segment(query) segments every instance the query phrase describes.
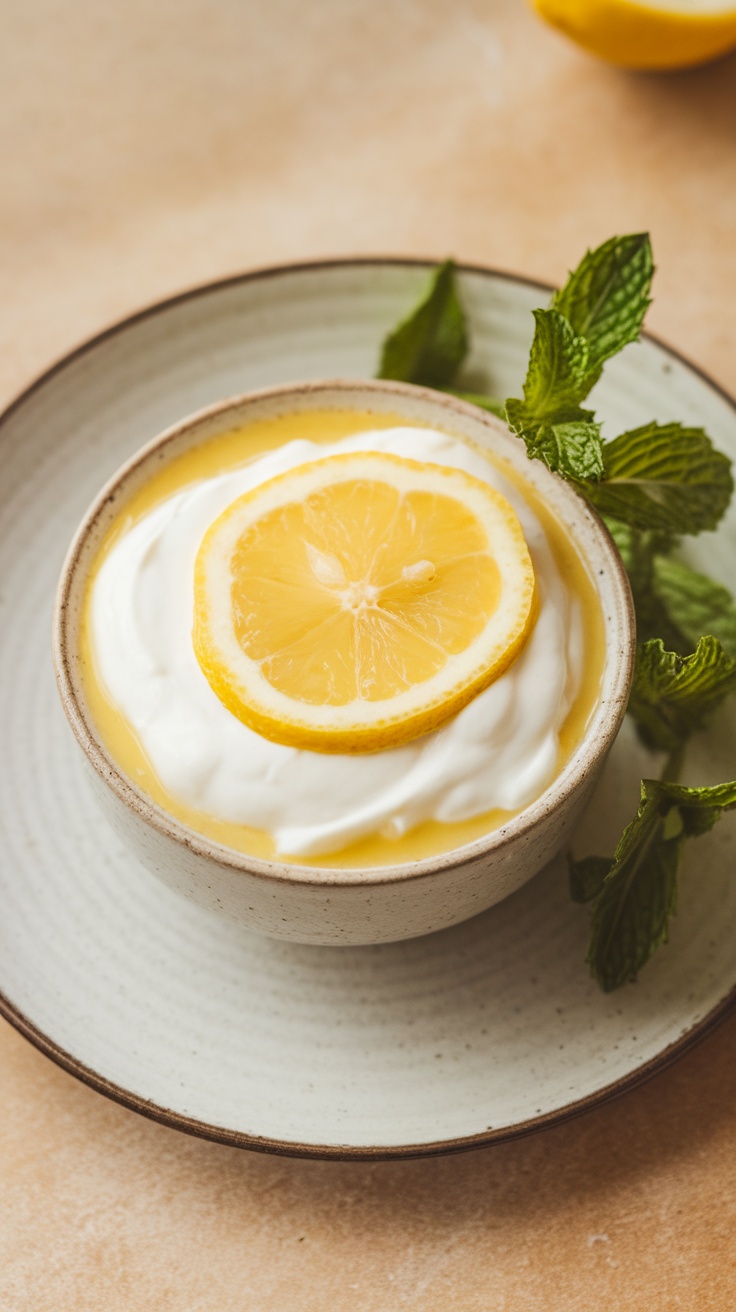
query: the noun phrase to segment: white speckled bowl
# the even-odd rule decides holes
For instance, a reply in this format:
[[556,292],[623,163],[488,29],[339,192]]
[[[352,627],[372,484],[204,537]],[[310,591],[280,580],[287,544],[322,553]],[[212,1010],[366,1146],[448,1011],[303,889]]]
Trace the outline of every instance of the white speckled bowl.
[[[63,707],[89,765],[97,795],[115,830],[148,869],[186,897],[271,936],[318,944],[368,944],[414,937],[461,922],[501,900],[533,876],[560,848],[583,810],[624,715],[631,679],[634,649],[634,623],[628,580],[607,531],[591,508],[566,484],[537,461],[529,461],[523,446],[498,419],[452,397],[398,383],[343,381],[279,387],[223,402],[184,420],[144,447],[107,484],[85,517],[65,562],[59,587],[54,625],[54,659]],[[257,859],[221,846],[185,826],[156,805],[126,776],[103,747],[85,697],[78,654],[81,611],[89,566],[121,503],[145,484],[154,467],[217,434],[250,421],[319,407],[395,413],[444,428],[498,452],[530,481],[566,526],[598,587],[605,625],[606,653],[600,698],[584,738],[564,768],[540,798],[500,828],[473,843],[431,859],[371,869],[324,868]]]

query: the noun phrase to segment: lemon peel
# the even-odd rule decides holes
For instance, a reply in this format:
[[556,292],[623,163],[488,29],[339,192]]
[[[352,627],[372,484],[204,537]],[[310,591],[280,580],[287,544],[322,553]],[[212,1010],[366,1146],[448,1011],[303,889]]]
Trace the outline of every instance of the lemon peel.
[[215,693],[233,714],[267,739],[323,752],[368,752],[396,746],[437,728],[498,677],[521,652],[535,617],[535,574],[518,518],[507,500],[487,484],[459,470],[376,452],[331,456],[293,469],[251,490],[227,507],[205,534],[195,562],[193,646],[200,665]]

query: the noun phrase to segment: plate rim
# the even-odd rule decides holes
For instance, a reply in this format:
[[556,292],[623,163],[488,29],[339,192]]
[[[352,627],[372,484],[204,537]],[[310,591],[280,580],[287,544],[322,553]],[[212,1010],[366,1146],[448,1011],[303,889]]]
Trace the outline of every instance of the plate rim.
[[[73,1077],[114,1102],[168,1128],[224,1145],[292,1158],[350,1161],[374,1161],[419,1158],[453,1154],[511,1141],[562,1124],[611,1101],[641,1085],[663,1071],[715,1030],[736,1007],[736,984],[708,1012],[663,1049],[634,1070],[587,1095],[554,1110],[510,1125],[444,1140],[407,1144],[366,1146],[315,1144],[253,1135],[190,1117],[137,1095],[94,1071],[44,1033],[0,989],[0,1015],[40,1052]],[[354,268],[389,267],[431,270],[439,261],[428,257],[377,254],[341,256],[266,265],[191,286],[113,321],[56,359],[24,387],[0,411],[0,437],[9,420],[55,376],[107,340],[178,305],[237,286],[295,274]],[[703,368],[658,336],[647,332],[641,335],[706,383],[736,413],[736,399]],[[549,294],[554,286],[538,279],[487,265],[454,261],[457,272],[523,285]]]
[[190,1117],[142,1097],[109,1080],[75,1058],[37,1027],[0,992],[0,1015],[42,1054],[67,1073],[113,1102],[154,1122],[197,1138],[227,1146],[290,1158],[339,1161],[385,1161],[454,1155],[517,1140],[566,1123],[615,1100],[642,1085],[671,1066],[721,1025],[736,1005],[735,987],[699,1021],[655,1056],[628,1074],[594,1092],[554,1110],[507,1126],[449,1139],[410,1144],[376,1145],[315,1144],[254,1135]]

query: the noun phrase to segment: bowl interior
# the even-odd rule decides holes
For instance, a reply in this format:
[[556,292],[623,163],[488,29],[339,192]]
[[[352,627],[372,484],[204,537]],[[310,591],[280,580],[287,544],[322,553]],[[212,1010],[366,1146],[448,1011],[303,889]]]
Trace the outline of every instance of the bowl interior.
[[[94,769],[127,805],[132,806],[156,828],[221,863],[279,878],[335,883],[371,879],[377,882],[423,875],[491,852],[523,835],[552,807],[565,800],[596,761],[607,751],[620,726],[629,692],[635,645],[633,611],[628,581],[616,549],[598,516],[570,487],[538,461],[529,461],[522,443],[498,419],[453,397],[401,383],[340,380],[272,388],[219,402],[169,428],[138,451],[106,484],[84,517],[65,562],[58,590],[54,627],[54,659],[62,702],[77,739]],[[108,753],[101,740],[84,690],[79,659],[81,622],[87,575],[100,543],[125,502],[146,484],[154,470],[217,435],[250,422],[291,413],[327,409],[351,410],[381,414],[399,414],[408,421],[432,425],[491,450],[510,463],[554,511],[579,551],[599,594],[605,631],[605,655],[599,700],[582,739],[564,767],[540,797],[502,827],[469,844],[432,858],[373,868],[319,868],[294,861],[263,861],[215,843],[168,814],[135,785]]]

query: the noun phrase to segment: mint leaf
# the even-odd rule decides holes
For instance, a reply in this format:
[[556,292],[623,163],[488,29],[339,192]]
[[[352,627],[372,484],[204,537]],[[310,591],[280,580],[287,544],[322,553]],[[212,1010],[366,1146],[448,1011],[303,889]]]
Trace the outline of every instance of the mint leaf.
[[[667,937],[669,920],[676,910],[678,868],[685,839],[707,832],[726,810],[736,808],[736,781],[698,789],[654,780],[642,780],[639,809],[623,833],[593,908],[587,961],[595,978],[606,992],[636,978],[638,972]],[[594,861],[601,863],[604,858],[586,858],[592,871]]]
[[588,348],[584,339],[575,335],[567,320],[555,310],[538,310],[534,312],[536,325],[522,398],[511,398],[506,401],[505,416],[511,429],[525,441],[529,458],[540,458],[553,471],[574,482],[594,482],[602,476],[603,466],[600,426],[594,422],[593,412],[580,408],[579,401],[585,395],[588,359]]
[[692,533],[715,528],[729,503],[733,489],[730,460],[715,449],[702,429],[686,428],[678,423],[660,424],[653,422],[623,435],[603,445],[604,480],[585,488],[588,497],[601,512],[635,528],[663,531],[669,534]]
[[642,531],[605,516],[605,521],[618,549],[629,577],[636,611],[637,633],[641,643],[653,637],[661,637],[667,649],[685,655],[691,652],[703,634],[707,633],[717,638],[730,656],[736,659],[736,603],[729,590],[705,575],[695,571],[669,554],[678,547],[678,538],[668,534]]
[[506,417],[511,429],[524,439],[530,456],[543,459],[550,469],[573,481],[594,482],[604,476],[599,429],[592,413],[579,405],[598,378],[603,361],[640,334],[653,268],[647,234],[636,234],[630,237],[613,238],[595,251],[588,252],[563,289],[554,296],[550,310],[535,310],[535,330],[522,399],[512,398],[506,402]]
[[721,784],[694,788],[672,783],[649,781],[650,786],[654,789],[655,783],[659,792],[660,806],[666,804],[677,808],[683,827],[683,832],[688,836],[698,836],[710,830],[725,811],[736,808],[736,781],[731,781]]
[[704,636],[699,640],[695,652],[686,658],[665,649],[661,639],[651,639],[639,647],[628,711],[636,722],[643,741],[651,748],[672,752],[695,731],[704,727],[710,715],[725,697],[736,689],[736,665],[713,636]]
[[660,552],[672,551],[678,540],[665,534],[641,531],[604,516],[607,526],[620,553],[629,578],[635,607],[637,635],[641,643],[653,638],[661,637],[667,649],[683,654],[691,652],[702,630],[691,639],[686,636],[671,616],[665,601],[656,590],[655,571]]
[[377,377],[404,381],[430,387],[440,388],[451,383],[468,350],[468,333],[465,315],[457,293],[454,262],[448,259],[433,272],[428,290],[415,308],[384,341]]
[[[575,481],[587,483],[586,475],[581,471],[590,470],[589,479],[595,481],[597,470],[603,470],[600,426],[594,422],[593,412],[584,410],[577,406],[562,408],[557,416],[540,421],[522,399],[511,398],[506,401],[504,415],[511,430],[524,441],[529,458],[541,458],[551,470]],[[569,457],[567,456],[564,429],[569,425],[571,438]]]
[[583,903],[593,900],[601,892],[605,879],[611,870],[612,858],[589,856],[576,861],[570,857],[568,862],[569,866],[570,894],[573,901]]
[[633,586],[644,588],[650,586],[653,580],[654,561],[659,554],[670,552],[677,547],[679,540],[677,536],[665,532],[643,531],[604,515],[604,521],[616,544]]
[[578,266],[570,275],[564,287],[553,296],[552,306],[568,319],[574,332],[587,340],[589,351],[590,386],[595,381],[605,360],[639,337],[644,316],[649,303],[649,294],[654,267],[648,233],[639,233],[621,237],[613,237],[594,250],[587,252]]
[[701,634],[708,633],[716,637],[731,657],[736,659],[736,603],[728,589],[670,556],[657,554],[652,561],[652,588],[655,596],[665,611],[671,624],[676,625],[689,647],[695,646]]
[[[710,830],[724,810],[736,807],[736,781],[704,788],[689,788],[675,783],[651,779],[642,781],[640,804],[635,818],[624,831],[612,859],[592,855],[570,863],[570,893],[575,901],[594,901],[587,960],[598,983],[607,991],[635,978],[639,970],[667,937],[669,919],[676,909],[678,868],[684,840]],[[660,638],[640,646],[629,708],[649,746],[675,752],[695,729],[701,728],[720,701],[736,687],[736,666],[713,636],[701,637],[694,654],[684,658],[665,650]]]
[[589,421],[571,421],[544,425],[527,442],[528,456],[542,459],[548,468],[570,481],[585,482],[597,480],[603,475],[603,467],[599,425]]
[[677,876],[683,836],[665,837],[664,828],[666,812],[662,815],[657,781],[644,780],[641,787],[641,799],[635,819],[626,827],[618,844],[610,868],[594,905],[587,959],[592,973],[604,991],[611,991],[627,981],[636,979],[638,972],[660,945],[667,940],[669,919],[676,909],[677,895]]
[[588,367],[589,352],[586,340],[575,334],[568,320],[555,309],[539,309],[534,311],[535,329],[523,391],[523,403],[528,425],[540,424],[549,419],[578,417],[573,413],[586,393],[585,381]]

